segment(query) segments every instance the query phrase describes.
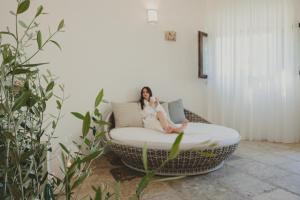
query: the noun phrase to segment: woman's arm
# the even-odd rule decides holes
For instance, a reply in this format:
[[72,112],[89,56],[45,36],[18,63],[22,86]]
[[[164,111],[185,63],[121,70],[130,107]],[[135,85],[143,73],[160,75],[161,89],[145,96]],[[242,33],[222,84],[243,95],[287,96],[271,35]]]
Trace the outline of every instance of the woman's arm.
[[158,98],[152,97],[151,97],[149,101],[149,105],[153,108],[155,109],[157,105],[157,100],[156,99]]

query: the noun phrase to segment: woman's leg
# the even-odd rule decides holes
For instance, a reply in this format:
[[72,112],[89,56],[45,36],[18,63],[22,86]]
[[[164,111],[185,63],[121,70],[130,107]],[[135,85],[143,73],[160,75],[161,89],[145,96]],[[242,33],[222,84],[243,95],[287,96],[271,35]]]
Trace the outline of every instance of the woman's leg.
[[160,123],[164,130],[170,129],[169,128],[170,126],[168,121],[164,114],[162,113],[164,112],[158,111],[157,113],[157,117]]
[[163,112],[159,111],[157,113],[157,117],[161,124],[161,125],[166,132],[169,133],[181,133],[186,126],[188,124],[184,124],[180,127],[176,127],[171,124],[166,117]]

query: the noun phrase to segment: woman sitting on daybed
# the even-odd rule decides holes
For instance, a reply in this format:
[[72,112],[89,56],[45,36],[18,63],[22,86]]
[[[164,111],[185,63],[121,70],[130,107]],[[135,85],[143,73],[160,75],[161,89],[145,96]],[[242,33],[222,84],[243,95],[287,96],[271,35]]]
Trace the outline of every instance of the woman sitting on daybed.
[[162,131],[168,133],[178,133],[183,132],[184,128],[186,127],[188,122],[186,121],[182,123],[179,127],[174,124],[168,117],[165,111],[162,106],[161,106],[157,97],[152,97],[152,92],[150,88],[148,87],[143,87],[141,91],[140,103],[141,105],[143,120],[145,128],[147,128]]

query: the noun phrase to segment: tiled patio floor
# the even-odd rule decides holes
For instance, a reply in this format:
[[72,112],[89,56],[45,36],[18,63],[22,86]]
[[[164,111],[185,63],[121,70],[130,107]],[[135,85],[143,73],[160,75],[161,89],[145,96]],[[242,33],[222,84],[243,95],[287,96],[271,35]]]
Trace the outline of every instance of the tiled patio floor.
[[[281,144],[262,142],[254,142],[242,141],[237,151],[228,159],[223,167],[217,171],[204,175],[188,177],[183,179],[166,182],[154,182],[146,189],[143,199],[154,200],[248,200],[300,200],[300,144]],[[84,196],[92,193],[90,188],[91,184],[97,186],[104,182],[114,185],[115,181],[111,175],[110,170],[115,167],[105,158],[96,162],[93,174],[82,188],[80,192],[80,196]],[[141,178],[135,178],[129,181],[125,181],[121,183],[121,191],[123,199],[128,199],[135,191],[135,187]]]

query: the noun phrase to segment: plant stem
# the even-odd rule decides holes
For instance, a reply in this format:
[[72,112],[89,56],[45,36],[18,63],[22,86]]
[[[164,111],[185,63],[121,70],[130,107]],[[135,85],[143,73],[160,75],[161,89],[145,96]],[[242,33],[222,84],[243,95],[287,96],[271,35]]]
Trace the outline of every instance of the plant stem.
[[49,37],[43,44],[41,47],[42,48],[40,48],[31,56],[23,62],[20,64],[22,65],[28,62],[29,61],[41,51],[41,50],[51,39],[58,31],[55,32],[51,35]]
[[[17,45],[15,55],[15,65],[17,62],[17,60],[19,52],[19,44],[18,27],[18,14],[16,14],[15,17],[15,21],[16,35]],[[18,167],[19,179],[20,183],[22,199],[25,199],[24,191],[23,186],[23,182],[21,166],[20,162],[17,163]],[[18,140],[18,135],[17,126],[16,128],[14,123],[14,130],[16,142],[16,148],[18,156],[20,156],[20,148]],[[14,75],[12,75],[12,88],[14,85]],[[12,96],[12,102],[14,102],[14,96],[12,93],[11,98]],[[14,113],[13,110],[11,116],[13,120]]]
[[21,42],[22,42],[26,34],[35,20],[37,18],[35,17],[34,17],[24,32],[24,33],[21,38],[20,41]]
[[[6,157],[6,168],[7,170],[8,168],[9,162],[8,157],[9,159],[9,152],[10,144],[10,140],[8,140],[7,148]],[[6,196],[7,185],[7,181],[8,177],[6,176],[8,176],[7,171],[6,169],[5,176],[4,189],[4,196]]]

